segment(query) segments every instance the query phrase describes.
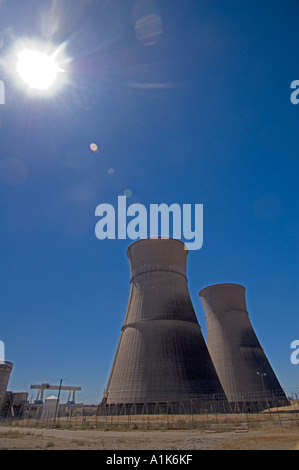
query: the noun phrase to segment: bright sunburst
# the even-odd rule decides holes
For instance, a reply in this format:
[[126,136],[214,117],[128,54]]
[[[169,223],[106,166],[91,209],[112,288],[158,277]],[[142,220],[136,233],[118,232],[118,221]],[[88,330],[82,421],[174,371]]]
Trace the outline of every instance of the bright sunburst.
[[20,39],[16,43],[11,54],[7,60],[7,69],[18,86],[22,88],[27,93],[32,95],[35,94],[48,96],[52,96],[67,79],[66,65],[71,60],[64,55],[64,45],[56,46],[47,42],[42,42],[38,40]]
[[48,90],[53,85],[59,74],[64,72],[63,70],[56,61],[57,51],[55,51],[51,56],[37,50],[32,50],[25,48],[18,53],[17,58],[17,71],[25,84],[27,84],[30,88],[38,90]]

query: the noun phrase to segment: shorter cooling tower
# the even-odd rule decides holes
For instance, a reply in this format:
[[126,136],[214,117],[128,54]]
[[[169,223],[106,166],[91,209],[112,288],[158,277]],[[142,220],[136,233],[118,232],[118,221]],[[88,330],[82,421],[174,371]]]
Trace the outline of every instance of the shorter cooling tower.
[[265,406],[271,402],[271,406],[289,404],[274,372],[259,342],[251,324],[247,310],[245,295],[245,289],[242,285],[232,284],[220,284],[204,288],[199,294],[204,307],[207,325],[207,346],[225,393],[229,402],[240,402],[245,399],[249,401],[263,400]]
[[13,365],[13,363],[5,361],[0,361],[0,414],[2,409],[5,402],[5,398],[7,387],[12,369]]
[[177,240],[160,238],[156,239],[143,239],[132,244],[127,250],[131,271],[131,286],[128,306],[123,327],[103,402],[108,405],[164,403],[177,403],[183,400],[195,399],[206,394],[220,394],[224,397],[223,391],[212,362],[192,305],[188,289],[186,273],[186,263],[188,251],[183,243]]

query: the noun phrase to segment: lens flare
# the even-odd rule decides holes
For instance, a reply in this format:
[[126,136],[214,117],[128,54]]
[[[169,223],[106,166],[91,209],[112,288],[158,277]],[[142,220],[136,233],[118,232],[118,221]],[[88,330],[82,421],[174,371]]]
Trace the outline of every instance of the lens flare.
[[50,88],[57,78],[59,73],[63,72],[63,69],[56,63],[55,59],[57,52],[51,55],[46,54],[35,50],[23,49],[18,55],[17,70],[22,80],[31,88],[39,90],[46,90]]
[[71,61],[64,53],[66,43],[62,44],[58,46],[51,43],[32,39],[25,38],[17,40],[10,54],[6,59],[6,69],[16,83],[16,85],[28,94],[42,95],[49,96],[53,95],[67,79],[67,63]]
[[131,197],[133,193],[131,189],[127,188],[129,189],[125,189],[123,192],[123,195],[127,197],[128,198],[130,198]]
[[91,143],[90,146],[89,145],[91,151],[95,153],[98,153],[99,151],[98,145],[95,143]]

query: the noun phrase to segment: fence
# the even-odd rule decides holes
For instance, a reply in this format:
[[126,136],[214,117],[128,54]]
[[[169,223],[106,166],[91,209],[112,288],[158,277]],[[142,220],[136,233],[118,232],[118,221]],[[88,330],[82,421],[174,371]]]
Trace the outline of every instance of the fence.
[[280,389],[278,390],[270,390],[259,392],[250,393],[246,392],[242,393],[237,393],[227,396],[220,394],[206,394],[183,399],[179,401],[155,401],[149,400],[145,403],[140,403],[108,404],[105,399],[100,403],[97,414],[103,416],[118,415],[134,415],[179,414],[205,414],[210,413],[214,414],[239,413],[257,413],[270,408],[276,408],[290,405],[290,402],[285,393]]
[[42,405],[27,405],[17,413],[7,410],[0,420],[0,424],[24,427],[56,427],[68,429],[134,430],[180,429],[196,429],[211,432],[219,432],[232,430],[242,432],[257,429],[272,425],[282,428],[299,426],[299,391],[294,389],[290,391],[285,390],[285,395],[276,395],[274,390],[270,393],[250,394],[239,395],[237,401],[229,401],[223,397],[214,394],[191,399],[187,399],[180,402],[162,402],[138,404],[117,404],[108,406],[66,405],[62,406],[63,413],[50,418],[40,418]]

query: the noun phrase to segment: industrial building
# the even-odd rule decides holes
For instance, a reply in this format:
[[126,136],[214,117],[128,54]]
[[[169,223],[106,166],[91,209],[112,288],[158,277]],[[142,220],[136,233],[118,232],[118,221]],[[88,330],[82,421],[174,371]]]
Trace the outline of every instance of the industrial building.
[[[28,392],[16,392],[8,391],[7,387],[13,363],[7,362],[5,363],[0,363],[0,397],[1,401],[0,416],[5,419],[8,418],[23,418],[48,419],[53,417],[53,404],[55,401],[55,408],[57,417],[66,415],[66,409],[70,410],[75,404],[75,392],[81,390],[81,386],[72,386],[52,385],[49,383],[35,384],[30,386],[31,389],[37,389],[37,396],[33,403],[29,403],[28,396],[29,396]],[[68,391],[68,398],[66,403],[60,403],[59,395],[61,391]],[[58,397],[53,396],[44,398],[44,394],[45,390],[58,390]]]
[[6,393],[9,380],[13,366],[13,363],[6,361],[0,361],[0,414],[5,404],[6,406]]
[[116,354],[101,407],[101,413],[106,406],[137,404],[168,403],[174,409],[177,403],[187,400],[194,400],[212,394],[223,399],[224,394],[206,345],[189,294],[186,273],[186,264],[188,252],[183,242],[172,239],[157,238],[140,240],[132,244],[127,251],[131,273],[131,286],[127,310]]

